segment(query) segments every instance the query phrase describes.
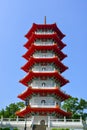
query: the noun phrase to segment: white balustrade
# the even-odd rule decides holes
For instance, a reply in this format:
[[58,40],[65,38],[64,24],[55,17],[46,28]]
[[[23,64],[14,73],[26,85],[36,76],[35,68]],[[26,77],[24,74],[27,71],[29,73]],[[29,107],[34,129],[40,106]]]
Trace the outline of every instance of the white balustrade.
[[[52,118],[48,116],[48,121],[45,123],[48,124],[48,127],[55,128],[53,127],[60,128],[68,128],[79,129],[83,130],[85,126],[86,130],[87,128],[87,119],[83,124],[82,118],[78,119],[66,119],[65,117],[62,119],[50,119]],[[25,124],[25,119],[23,118],[17,118],[19,117],[15,118],[5,118],[1,117],[0,122],[0,127],[19,127],[17,128],[23,127],[24,129]],[[27,127],[29,128],[34,125],[34,116],[31,118],[27,118],[27,122],[26,123],[27,123]]]
[[53,42],[34,42],[34,45],[36,45],[39,46],[37,45],[42,46],[50,46],[56,44]]

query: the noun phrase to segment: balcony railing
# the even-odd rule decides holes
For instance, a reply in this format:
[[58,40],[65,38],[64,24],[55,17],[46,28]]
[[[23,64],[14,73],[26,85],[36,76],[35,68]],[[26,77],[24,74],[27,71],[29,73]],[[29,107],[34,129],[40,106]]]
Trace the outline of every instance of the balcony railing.
[[31,105],[31,107],[36,107],[37,109],[37,107],[41,108],[45,107],[43,108],[49,108],[47,107],[51,108],[55,108],[56,106],[56,104],[55,103],[47,104],[48,103],[43,104],[39,103],[41,104],[33,103],[29,105]]
[[[56,119],[49,118],[51,117],[49,115],[47,118],[47,121],[44,123],[48,126],[46,127],[55,128],[53,127],[60,128],[67,128],[71,129],[69,128],[74,129],[81,129],[79,130],[87,129],[87,121],[86,119],[83,123],[82,118],[78,119],[66,119],[65,117],[61,119],[60,118]],[[19,117],[15,118],[5,118],[1,117],[0,122],[0,127],[10,127],[11,128],[16,127],[20,129],[20,128],[23,129],[24,129],[25,123],[25,119],[23,118],[17,118]],[[31,129],[34,124],[38,124],[39,125],[40,124],[40,120],[38,120],[36,121],[34,117],[30,117],[32,118],[27,118],[27,120],[26,124],[27,128],[30,128],[31,126]]]
[[36,31],[35,34],[43,34],[41,35],[48,34],[54,34],[54,31]]
[[53,54],[54,55],[50,54],[52,55],[48,54],[44,54],[40,53],[42,54],[39,53],[38,54],[34,54],[33,57],[36,58],[53,58],[57,55]]
[[56,43],[52,42],[34,42],[35,45],[43,46],[46,45],[44,46],[53,45]]

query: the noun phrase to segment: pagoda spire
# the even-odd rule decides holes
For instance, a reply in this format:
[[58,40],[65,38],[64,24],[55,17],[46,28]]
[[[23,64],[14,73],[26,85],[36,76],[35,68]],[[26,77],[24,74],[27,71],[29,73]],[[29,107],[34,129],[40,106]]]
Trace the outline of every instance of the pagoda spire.
[[46,24],[46,16],[44,16],[44,24]]

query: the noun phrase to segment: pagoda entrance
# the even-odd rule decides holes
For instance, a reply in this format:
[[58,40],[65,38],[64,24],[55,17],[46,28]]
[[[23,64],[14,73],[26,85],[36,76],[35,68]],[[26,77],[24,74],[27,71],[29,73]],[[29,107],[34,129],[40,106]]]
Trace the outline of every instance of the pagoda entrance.
[[46,130],[46,126],[44,125],[34,125],[32,130]]
[[34,125],[32,130],[46,130],[45,120],[41,119],[43,120],[41,120],[39,125]]
[[40,125],[44,126],[45,124],[45,120],[41,120],[40,123]]

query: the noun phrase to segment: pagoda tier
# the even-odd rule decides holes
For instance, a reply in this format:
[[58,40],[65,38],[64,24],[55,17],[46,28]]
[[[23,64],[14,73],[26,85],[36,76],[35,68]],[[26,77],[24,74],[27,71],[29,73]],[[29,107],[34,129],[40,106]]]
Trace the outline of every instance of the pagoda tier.
[[20,83],[21,83],[26,86],[28,86],[28,84],[33,78],[40,77],[38,78],[46,79],[48,77],[52,78],[51,77],[55,78],[58,82],[59,80],[60,86],[62,86],[69,82],[70,81],[65,79],[57,72],[59,71],[49,72],[38,72],[40,73],[31,71],[26,75],[28,76],[25,76],[21,81],[20,79]]
[[62,60],[66,57],[68,56],[61,51],[60,50],[57,45],[58,44],[54,44],[49,46],[48,44],[48,46],[46,45],[41,46],[39,45],[40,46],[33,44],[32,44],[28,51],[23,55],[24,58],[28,60],[29,60],[30,56],[31,56],[37,51],[52,51],[56,54],[54,55],[57,55],[60,60]]
[[59,38],[60,39],[61,39],[65,36],[59,29],[56,24],[57,23],[51,24],[43,24],[45,25],[41,24],[37,24],[33,23],[33,25],[29,31],[25,36],[28,40],[31,36],[33,32],[34,33],[35,32],[39,29],[44,29],[42,30],[46,29],[50,29],[55,32],[56,32]]
[[58,37],[56,33],[52,34],[37,34],[33,33],[28,41],[24,46],[24,48],[25,46],[28,50],[32,43],[33,43],[38,39],[44,40],[45,39],[51,39],[52,40],[53,38],[53,42],[58,44],[58,46],[60,50],[64,48],[64,47],[67,45],[63,43]]
[[42,107],[44,108],[39,108],[38,106],[38,108],[27,106],[27,107],[20,111],[17,111],[16,114],[17,115],[21,117],[25,117],[27,114],[28,117],[32,115],[33,116],[39,116],[37,115],[44,116],[48,116],[46,115],[58,117],[59,115],[61,117],[66,116],[67,117],[71,116],[71,113],[70,112],[66,112],[62,110],[59,106],[57,106],[53,108],[46,108]]
[[68,70],[68,67],[64,65],[64,64],[60,62],[60,59],[59,61],[57,55],[56,57],[48,58],[38,58],[30,57],[29,61],[22,67],[20,68],[26,72],[29,72],[29,69],[32,69],[32,66],[36,63],[44,65],[50,63],[51,65],[51,63],[55,64],[58,68],[60,72],[61,73],[65,71],[67,68]]
[[60,97],[61,101],[63,101],[69,98],[70,96],[71,95],[66,94],[63,92],[57,87],[56,87],[53,89],[50,88],[49,90],[49,88],[45,89],[39,89],[41,88],[37,89],[30,87],[28,87],[27,90],[22,93],[23,94],[18,95],[18,99],[19,98],[23,100],[26,100],[27,96],[30,100],[30,98],[39,94],[41,96],[48,96],[46,95],[50,96],[48,95],[53,96],[58,99],[59,99]]

